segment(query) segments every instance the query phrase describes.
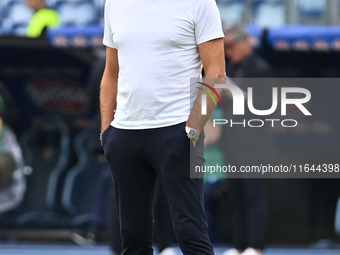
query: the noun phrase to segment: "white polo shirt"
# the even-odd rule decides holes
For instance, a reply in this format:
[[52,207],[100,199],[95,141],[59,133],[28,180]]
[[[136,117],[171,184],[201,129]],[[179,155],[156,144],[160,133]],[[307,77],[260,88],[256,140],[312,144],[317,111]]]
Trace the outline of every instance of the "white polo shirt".
[[117,101],[117,107],[114,120],[110,124],[116,128],[127,129],[143,129],[163,127],[177,124],[186,121],[191,112],[192,102],[196,97],[189,93],[197,93],[197,89],[190,91],[190,78],[201,78],[202,66],[197,45],[216,38],[223,38],[223,34],[219,12],[216,5],[215,0],[106,0],[105,9],[105,24],[103,44],[107,46],[118,50],[119,73]]

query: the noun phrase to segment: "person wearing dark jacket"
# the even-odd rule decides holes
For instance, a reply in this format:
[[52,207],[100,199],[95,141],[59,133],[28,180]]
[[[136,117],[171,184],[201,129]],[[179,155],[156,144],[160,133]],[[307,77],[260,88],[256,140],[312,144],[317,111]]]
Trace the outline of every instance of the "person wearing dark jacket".
[[[224,252],[223,255],[255,255],[262,254],[265,244],[266,220],[266,204],[264,186],[262,179],[256,179],[244,178],[238,179],[228,178],[232,225],[232,244],[233,248]],[[264,96],[267,92],[271,92],[267,85],[262,83],[258,87],[254,79],[242,79],[245,78],[263,78],[274,77],[273,71],[267,62],[254,52],[246,31],[241,25],[231,25],[224,30],[225,36],[224,42],[227,65],[227,76],[234,80],[241,89],[246,92],[248,87],[254,87],[254,100],[262,106],[256,105],[259,110],[270,102],[271,96]],[[259,128],[244,127],[240,125],[236,125],[232,127],[225,125],[223,132],[223,144],[224,158],[226,163],[239,167],[242,165],[260,165],[272,150],[271,143],[271,135],[265,127]],[[226,116],[233,119],[236,122],[254,118],[248,111],[243,116],[232,116],[231,110],[232,108],[231,100],[226,98],[223,105]]]

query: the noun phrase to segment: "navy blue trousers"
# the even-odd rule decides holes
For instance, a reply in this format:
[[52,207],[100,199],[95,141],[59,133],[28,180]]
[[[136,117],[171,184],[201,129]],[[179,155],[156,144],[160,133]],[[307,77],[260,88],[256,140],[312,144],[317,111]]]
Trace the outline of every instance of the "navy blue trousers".
[[231,179],[228,180],[229,184],[229,191],[231,211],[232,227],[232,236],[233,246],[238,249],[242,250],[248,247],[263,250],[265,247],[266,219],[266,204],[264,184],[263,179]]
[[103,134],[103,143],[105,155],[113,175],[116,201],[121,231],[123,255],[148,255],[153,254],[152,244],[153,240],[153,207],[155,184],[157,176],[163,187],[168,203],[175,233],[180,247],[184,255],[214,255],[213,249],[210,242],[203,201],[203,179],[190,179],[190,159],[201,166],[204,162],[203,153],[203,132],[194,149],[185,132],[185,123],[175,125],[161,128],[138,130],[118,129],[110,126]]

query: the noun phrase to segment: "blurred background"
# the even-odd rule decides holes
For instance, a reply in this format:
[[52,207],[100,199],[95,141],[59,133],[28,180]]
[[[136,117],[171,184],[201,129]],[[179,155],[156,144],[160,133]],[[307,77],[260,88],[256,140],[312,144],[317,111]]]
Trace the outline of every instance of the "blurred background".
[[[52,241],[71,242],[79,244],[105,243],[110,242],[111,234],[111,186],[102,194],[100,189],[107,179],[106,164],[99,142],[99,124],[98,107],[99,85],[104,66],[105,49],[102,45],[104,0],[46,0],[46,7],[56,12],[59,16],[58,22],[37,36],[30,36],[27,31],[37,10],[30,8],[25,0],[0,0],[0,83],[2,131],[11,133],[12,146],[17,146],[22,159],[11,173],[14,178],[1,188],[0,203],[0,255],[2,245],[19,241],[32,242]],[[224,26],[240,22],[245,26],[251,43],[257,53],[270,64],[277,77],[288,78],[340,78],[340,0],[216,0]],[[268,213],[267,246],[296,246],[335,249],[339,247],[340,235],[340,208],[337,204],[340,193],[340,179],[266,179],[265,183]],[[321,111],[319,118],[309,122],[296,115],[301,121],[301,128],[288,131],[278,129],[274,131],[277,160],[283,159],[290,162],[323,163],[339,163],[340,145],[338,112],[340,88],[334,82],[322,90],[321,86],[314,88],[314,93],[322,96],[311,103],[312,112],[326,106],[327,112]],[[221,239],[218,245],[227,245],[231,243],[229,208],[226,195],[218,202],[219,220],[221,227]],[[14,197],[17,201],[10,205],[5,204]]]

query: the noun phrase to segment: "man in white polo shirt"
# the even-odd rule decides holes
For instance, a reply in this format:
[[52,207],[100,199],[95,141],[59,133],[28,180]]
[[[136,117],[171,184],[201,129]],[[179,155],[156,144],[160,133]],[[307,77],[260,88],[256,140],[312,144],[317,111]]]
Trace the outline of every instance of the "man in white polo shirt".
[[123,254],[134,255],[146,255],[153,254],[152,244],[153,238],[153,201],[155,181],[158,176],[166,193],[175,232],[182,252],[186,255],[214,254],[209,238],[203,205],[203,179],[190,179],[190,145],[193,149],[196,162],[203,164],[203,144],[204,134],[201,132],[213,109],[213,103],[208,101],[208,114],[202,116],[198,90],[190,90],[190,78],[200,78],[203,64],[206,78],[225,78],[223,34],[219,13],[214,0],[165,0],[161,1],[151,0],[106,0],[105,11],[105,26],[103,43],[107,46],[106,65],[101,85],[100,99],[101,103],[102,137],[105,155],[113,175],[116,200],[121,229]]

